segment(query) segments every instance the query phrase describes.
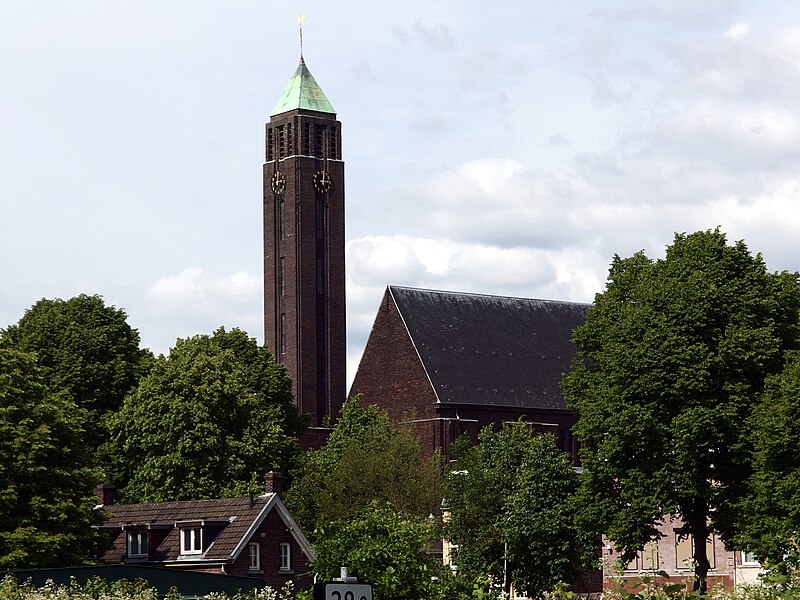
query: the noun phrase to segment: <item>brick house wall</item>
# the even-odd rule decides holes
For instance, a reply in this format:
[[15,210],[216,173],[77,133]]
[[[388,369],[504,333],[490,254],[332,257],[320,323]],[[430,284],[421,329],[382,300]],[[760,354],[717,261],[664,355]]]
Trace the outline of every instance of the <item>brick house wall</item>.
[[[250,539],[238,558],[232,564],[225,566],[225,572],[230,575],[250,577],[258,577],[267,585],[279,589],[290,579],[294,582],[296,589],[309,589],[314,580],[306,556],[281,518],[277,511],[273,510],[266,517],[261,525]],[[260,548],[260,572],[250,570],[250,560],[249,543],[258,543]],[[281,543],[288,543],[290,547],[291,570],[287,571],[280,571],[281,562],[280,547]]]
[[[610,541],[604,540],[602,549],[603,587],[607,589],[617,585],[615,578],[628,588],[640,581],[643,576],[653,577],[660,583],[684,583],[691,590],[693,575],[692,563],[684,561],[689,547],[690,540],[677,531],[682,525],[681,521],[667,517],[659,529],[663,537],[651,543],[620,571],[619,560],[619,553]],[[722,586],[728,588],[733,587],[736,583],[736,572],[739,552],[726,549],[722,540],[713,532],[707,545],[709,556],[713,566],[708,575],[708,587]],[[664,571],[669,575],[669,579],[656,575],[654,571]]]

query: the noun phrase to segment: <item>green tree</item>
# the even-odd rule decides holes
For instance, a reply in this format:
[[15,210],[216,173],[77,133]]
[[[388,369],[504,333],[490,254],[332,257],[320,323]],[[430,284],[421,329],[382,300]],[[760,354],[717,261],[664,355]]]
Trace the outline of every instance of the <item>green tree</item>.
[[134,392],[127,396],[122,407],[111,419],[111,441],[102,449],[114,482],[120,487],[125,502],[142,502],[234,496],[263,490],[263,475],[270,470],[288,471],[298,452],[295,437],[304,426],[292,402],[291,382],[284,368],[276,363],[270,352],[240,330],[219,328],[212,336],[200,335],[178,341],[167,357],[160,356]]
[[525,423],[506,425],[497,432],[486,426],[480,433],[475,446],[459,441],[455,466],[446,483],[446,503],[449,513],[445,529],[446,538],[459,549],[454,559],[461,574],[470,580],[502,582],[507,593],[512,583],[533,597],[539,597],[559,583],[574,581],[586,546],[572,516],[574,496],[578,486],[577,476],[565,454],[557,449],[554,438],[547,434],[533,436]]
[[325,581],[337,576],[342,565],[348,566],[351,574],[363,582],[372,584],[375,598],[390,598],[395,600],[438,599],[455,600],[457,584],[448,569],[429,550],[430,543],[436,536],[438,528],[434,519],[414,517],[395,509],[390,503],[375,501],[362,507],[357,515],[348,519],[337,520],[329,526],[333,530],[317,542],[315,547],[318,557],[314,564],[315,573]]
[[425,460],[417,439],[407,427],[393,425],[385,413],[374,406],[362,407],[359,398],[347,401],[329,439],[322,448],[305,452],[285,500],[299,524],[314,542],[318,558],[314,565],[315,573],[323,579],[338,575],[340,565],[349,565],[352,574],[364,582],[373,584],[377,598],[455,598],[451,588],[458,583],[428,549],[436,537],[442,494],[441,460],[438,455]]
[[89,454],[83,440],[83,425],[86,419],[86,411],[77,407],[66,392],[52,392],[46,387],[43,369],[36,366],[35,355],[7,349],[0,349],[0,568],[43,567],[79,565],[92,555],[96,538],[89,526],[98,522],[92,508],[96,503],[94,492],[97,482],[96,473],[88,466]]
[[798,326],[798,279],[796,273],[769,274],[760,255],[753,256],[742,241],[728,246],[725,235],[718,230],[676,235],[664,259],[653,261],[640,252],[629,258],[613,257],[605,292],[598,294],[584,324],[572,335],[581,359],[563,381],[564,394],[579,418],[575,429],[582,443],[581,458],[585,470],[580,495],[580,518],[584,524],[598,528],[621,548],[626,561],[649,540],[659,537],[657,527],[669,513],[681,518],[694,539],[695,589],[705,590],[709,562],[705,548],[710,526],[728,542],[735,532],[733,508],[742,495],[749,468],[749,448],[743,428],[768,375],[780,371],[785,349],[796,346]]
[[87,425],[87,442],[92,449],[96,448],[107,435],[104,425],[106,417],[121,406],[124,396],[134,387],[152,359],[151,352],[139,348],[140,341],[138,332],[127,323],[127,314],[122,310],[105,304],[100,296],[83,294],[65,301],[60,299],[41,299],[28,309],[18,323],[0,331],[0,347],[35,353],[48,385],[53,390],[67,390],[79,407],[87,409],[90,417]]
[[746,426],[753,449],[753,472],[748,483],[748,491],[737,507],[739,530],[735,540],[739,547],[746,548],[773,567],[783,571],[797,568],[800,564],[797,534],[800,529],[800,455],[797,450],[800,442],[800,352],[790,352],[782,372],[767,379],[763,396]]
[[293,483],[287,494],[287,504],[298,522],[313,540],[330,523],[355,517],[374,500],[388,503],[397,511],[408,515],[425,518],[432,513],[438,514],[442,497],[442,483],[441,462],[438,454],[430,459],[424,459],[418,440],[408,428],[392,424],[388,416],[374,405],[364,408],[357,397],[347,401],[328,441],[321,449],[308,451],[303,455]]

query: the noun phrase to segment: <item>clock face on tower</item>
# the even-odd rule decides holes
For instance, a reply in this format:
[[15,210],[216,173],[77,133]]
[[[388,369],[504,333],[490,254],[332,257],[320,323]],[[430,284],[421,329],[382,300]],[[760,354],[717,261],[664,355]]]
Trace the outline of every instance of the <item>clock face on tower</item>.
[[329,173],[325,170],[319,170],[314,173],[313,179],[315,188],[318,192],[325,193],[329,192],[332,186],[332,181]]
[[276,171],[273,175],[271,179],[271,186],[272,190],[275,195],[281,195],[285,190],[286,179],[284,174],[280,171]]

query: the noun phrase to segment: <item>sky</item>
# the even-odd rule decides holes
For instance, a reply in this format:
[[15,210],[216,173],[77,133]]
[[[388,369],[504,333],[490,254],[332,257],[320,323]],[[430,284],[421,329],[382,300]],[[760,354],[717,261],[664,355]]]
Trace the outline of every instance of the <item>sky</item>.
[[800,4],[794,0],[606,0],[559,2],[512,0],[494,4],[472,0],[410,0],[389,3],[253,0],[97,0],[4,2],[0,12],[0,328],[15,323],[36,300],[96,293],[125,312],[147,348],[165,354],[177,339],[238,326],[263,342],[261,171],[264,160],[264,123],[300,60],[296,15],[305,14],[303,57],[338,114],[346,167],[348,375],[352,380],[386,284],[559,300],[590,301],[603,289],[611,259],[641,251],[660,258],[676,233],[721,228],[731,241],[743,239],[754,253],[761,252],[770,270],[800,270]]

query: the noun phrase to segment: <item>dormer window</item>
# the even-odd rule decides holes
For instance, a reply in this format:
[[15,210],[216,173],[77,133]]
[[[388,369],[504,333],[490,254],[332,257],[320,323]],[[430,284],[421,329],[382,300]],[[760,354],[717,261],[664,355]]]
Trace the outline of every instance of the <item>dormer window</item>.
[[146,558],[149,553],[149,537],[147,531],[134,531],[128,532],[127,539],[128,545],[127,554],[128,558]]
[[183,555],[202,554],[202,527],[186,527],[180,529],[181,539],[181,554]]

